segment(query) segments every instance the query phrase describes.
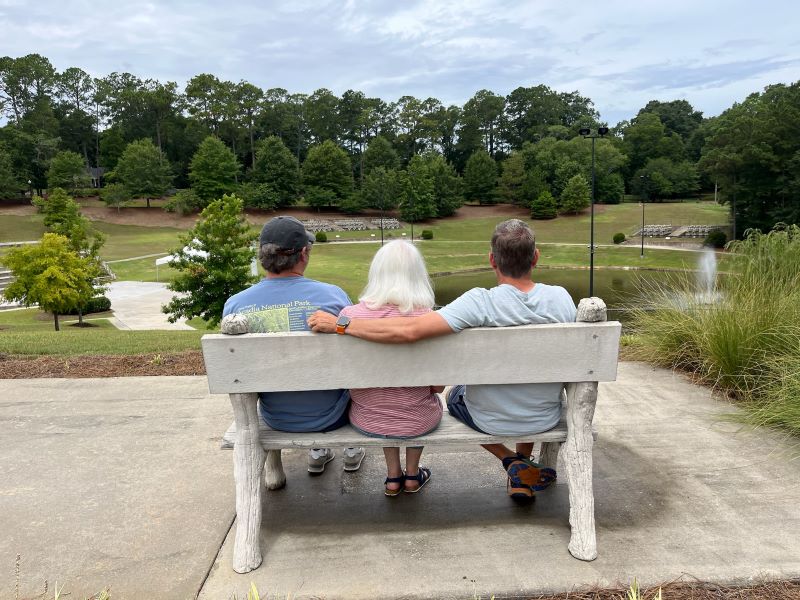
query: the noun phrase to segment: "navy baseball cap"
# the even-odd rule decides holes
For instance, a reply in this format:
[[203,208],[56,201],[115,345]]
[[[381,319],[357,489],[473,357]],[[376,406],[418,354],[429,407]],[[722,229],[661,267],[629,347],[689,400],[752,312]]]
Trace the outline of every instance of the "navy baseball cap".
[[314,243],[315,240],[314,235],[307,231],[301,222],[296,218],[289,216],[279,216],[272,219],[265,224],[262,229],[259,240],[259,245],[270,244],[274,244],[282,251],[293,254],[301,250],[310,243]]

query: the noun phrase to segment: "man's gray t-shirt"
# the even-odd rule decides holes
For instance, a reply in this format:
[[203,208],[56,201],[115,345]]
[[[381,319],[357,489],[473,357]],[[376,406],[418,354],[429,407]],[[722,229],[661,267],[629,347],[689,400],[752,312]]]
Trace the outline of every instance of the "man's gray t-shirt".
[[[524,293],[508,283],[489,289],[473,288],[438,311],[454,332],[473,327],[502,327],[529,324],[574,322],[576,317],[576,307],[568,292],[562,287],[536,283],[530,292]],[[563,383],[541,384],[469,385],[464,401],[474,422],[481,430],[494,435],[523,435],[541,432],[552,428],[558,423],[561,413],[561,395]],[[505,360],[501,355],[496,360]]]

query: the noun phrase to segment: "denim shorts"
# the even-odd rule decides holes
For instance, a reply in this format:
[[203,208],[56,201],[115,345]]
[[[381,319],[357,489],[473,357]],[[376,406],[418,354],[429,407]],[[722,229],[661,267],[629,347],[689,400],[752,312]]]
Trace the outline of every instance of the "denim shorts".
[[466,385],[455,385],[449,391],[446,400],[448,411],[452,416],[461,421],[478,432],[486,434],[486,432],[480,429],[475,423],[472,418],[464,401],[466,393]]

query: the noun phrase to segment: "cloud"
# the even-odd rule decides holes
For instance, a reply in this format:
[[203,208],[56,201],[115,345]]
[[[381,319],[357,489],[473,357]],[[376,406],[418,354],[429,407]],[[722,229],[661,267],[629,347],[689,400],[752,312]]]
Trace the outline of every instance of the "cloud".
[[744,80],[800,64],[800,59],[781,59],[774,57],[756,59],[714,64],[684,63],[678,64],[666,63],[643,65],[627,71],[609,74],[603,77],[615,81],[621,87],[631,87],[641,90],[680,90],[701,89],[724,85],[737,81]]
[[800,50],[795,25],[800,19],[800,3],[782,0],[754,6],[749,0],[714,0],[705,3],[683,0],[658,5],[627,0],[600,3],[581,0],[568,4],[547,0],[500,2],[493,0],[306,0],[217,2],[210,0],[40,0],[0,0],[0,34],[5,52],[20,56],[34,51],[48,57],[59,70],[76,65],[96,76],[127,69],[139,77],[184,83],[198,73],[210,73],[232,81],[247,80],[263,88],[283,87],[293,94],[326,87],[338,94],[352,88],[390,101],[407,94],[461,104],[482,88],[504,95],[517,87],[544,84],[560,91],[577,91],[591,98],[607,120],[632,117],[649,99],[684,97],[708,114],[715,114],[768,83],[796,79]]

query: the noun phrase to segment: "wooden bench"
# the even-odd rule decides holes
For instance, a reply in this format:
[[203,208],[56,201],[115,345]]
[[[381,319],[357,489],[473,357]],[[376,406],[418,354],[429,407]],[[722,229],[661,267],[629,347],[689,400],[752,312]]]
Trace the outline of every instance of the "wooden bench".
[[223,334],[204,335],[202,343],[210,393],[229,393],[236,421],[227,436],[234,439],[237,526],[233,554],[233,570],[243,574],[258,567],[262,560],[259,541],[262,505],[262,472],[266,464],[265,487],[276,490],[286,484],[279,451],[284,448],[407,446],[408,441],[365,437],[348,426],[329,433],[284,433],[267,428],[257,414],[258,391],[296,391],[317,389],[444,384],[495,384],[565,382],[566,386],[566,411],[557,428],[521,439],[480,434],[445,414],[440,427],[431,434],[414,439],[415,444],[430,446],[526,441],[541,442],[540,461],[555,468],[562,442],[563,477],[569,485],[571,537],[568,549],[577,559],[590,560],[597,558],[592,481],[592,425],[598,382],[616,380],[620,323],[606,321],[605,304],[598,297],[580,301],[577,323],[476,329],[411,344],[392,345],[376,344],[350,337],[299,332],[272,334],[248,334],[245,316],[232,314],[223,321]]

